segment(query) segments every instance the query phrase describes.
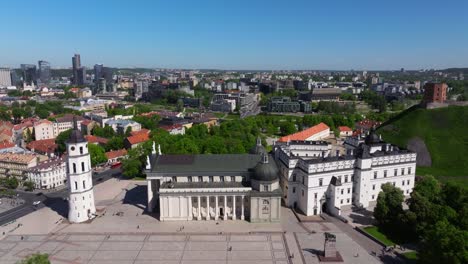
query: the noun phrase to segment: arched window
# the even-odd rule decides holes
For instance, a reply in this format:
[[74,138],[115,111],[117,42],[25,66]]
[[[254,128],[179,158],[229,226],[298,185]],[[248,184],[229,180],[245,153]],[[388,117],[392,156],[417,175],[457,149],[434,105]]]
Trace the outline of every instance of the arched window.
[[83,147],[80,147],[80,154],[83,154]]
[[295,183],[296,179],[296,174],[293,174],[293,180]]
[[82,171],[83,173],[85,170],[85,163],[83,162],[81,163]]
[[73,168],[73,173],[76,173],[76,164],[74,163],[72,164]]

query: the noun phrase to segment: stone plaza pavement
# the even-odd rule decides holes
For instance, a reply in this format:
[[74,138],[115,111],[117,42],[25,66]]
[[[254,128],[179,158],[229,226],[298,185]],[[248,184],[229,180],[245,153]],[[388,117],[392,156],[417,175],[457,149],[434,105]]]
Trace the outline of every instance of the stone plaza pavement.
[[288,264],[286,247],[281,233],[263,234],[247,235],[243,234],[213,235],[181,235],[177,234],[171,235],[167,234],[153,235],[134,234],[122,235],[98,235],[66,234],[50,236],[40,235],[17,236],[11,235],[0,241],[0,263],[14,263],[30,254],[37,252],[49,253],[52,263],[71,263],[75,264],[88,263],[113,263],[118,264],[129,263],[180,264],[178,263],[203,264],[225,263],[234,264]]
[[[284,263],[295,264],[318,263],[317,253],[323,250],[324,232],[330,232],[337,235],[337,247],[346,263],[381,263],[380,260],[370,255],[369,250],[362,247],[332,222],[299,223],[290,209],[282,208],[281,223],[251,223],[239,220],[217,221],[185,221],[159,222],[156,215],[149,215],[145,212],[146,204],[146,183],[138,181],[120,181],[112,179],[95,187],[97,207],[100,211],[99,216],[90,222],[81,224],[69,224],[66,219],[66,201],[61,205],[43,208],[19,219],[15,224],[1,227],[5,234],[0,242],[0,263],[14,263],[30,254],[37,252],[50,253],[51,263],[68,263],[72,264],[91,263],[200,263],[277,264]],[[15,226],[21,222],[20,228]]]

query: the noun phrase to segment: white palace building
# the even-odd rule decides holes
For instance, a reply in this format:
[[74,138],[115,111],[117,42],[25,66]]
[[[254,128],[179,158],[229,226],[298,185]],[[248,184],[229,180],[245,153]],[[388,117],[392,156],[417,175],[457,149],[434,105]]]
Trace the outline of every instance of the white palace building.
[[395,146],[381,141],[380,137],[372,130],[363,143],[360,144],[353,149],[348,149],[346,155],[338,155],[332,156],[328,142],[322,141],[291,141],[276,144],[274,148],[274,156],[277,161],[281,175],[280,182],[286,206],[297,208],[306,215],[317,215],[325,211],[334,215],[341,215],[341,208],[354,206],[366,208],[376,202],[382,184],[391,183],[402,190],[405,196],[409,195],[414,187],[416,163],[416,153],[406,150],[402,150]]

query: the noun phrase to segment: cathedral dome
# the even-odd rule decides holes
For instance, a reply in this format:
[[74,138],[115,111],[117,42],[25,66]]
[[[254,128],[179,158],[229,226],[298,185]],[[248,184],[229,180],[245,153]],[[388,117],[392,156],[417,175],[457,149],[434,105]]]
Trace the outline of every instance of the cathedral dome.
[[278,175],[279,171],[277,167],[274,162],[268,162],[268,158],[267,154],[263,154],[262,157],[262,161],[261,161],[255,166],[253,179],[259,181],[274,181],[278,179]]

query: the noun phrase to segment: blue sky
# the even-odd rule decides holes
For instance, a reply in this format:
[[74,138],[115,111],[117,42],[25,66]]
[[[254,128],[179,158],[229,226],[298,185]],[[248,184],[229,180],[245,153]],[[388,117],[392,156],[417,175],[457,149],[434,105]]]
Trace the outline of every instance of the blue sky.
[[0,66],[18,67],[20,63],[36,63],[41,59],[50,61],[53,67],[70,67],[72,54],[80,52],[83,65],[91,66],[97,63],[119,67],[211,68],[228,69],[326,69],[339,70],[358,69],[379,70],[404,68],[409,69],[459,67],[468,67],[468,0],[427,1],[415,0],[292,0],[288,1],[262,0],[211,1],[207,0],[135,0],[131,1],[109,0],[82,0],[78,1],[60,0],[3,1],[0,10],[0,30],[2,38],[0,42]]

